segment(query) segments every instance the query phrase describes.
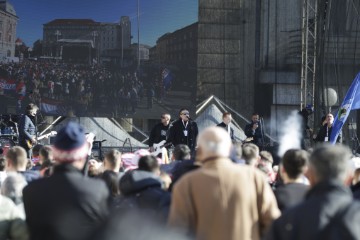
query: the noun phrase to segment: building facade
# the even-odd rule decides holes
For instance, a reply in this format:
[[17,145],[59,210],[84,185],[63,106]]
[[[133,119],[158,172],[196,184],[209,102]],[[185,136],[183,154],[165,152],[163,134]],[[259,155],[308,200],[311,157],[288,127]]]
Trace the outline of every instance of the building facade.
[[97,22],[91,19],[56,19],[45,24],[43,28],[43,54],[47,57],[55,57],[63,60],[65,48],[78,47],[89,48],[88,57],[95,61],[100,61],[107,56],[108,50],[114,50],[119,56],[117,57],[121,58],[121,54],[124,49],[129,49],[131,40],[131,24],[128,16],[122,16],[118,23],[109,23]]
[[198,24],[197,22],[190,25],[175,31],[171,33],[167,33],[162,36],[157,40],[156,45],[156,54],[151,54],[158,59],[154,61],[160,64],[181,66],[185,65],[189,66],[196,67],[197,63],[198,39]]
[[6,58],[9,58],[14,57],[15,51],[16,29],[19,18],[16,14],[16,12],[13,6],[7,1],[0,1],[0,60],[6,60]]

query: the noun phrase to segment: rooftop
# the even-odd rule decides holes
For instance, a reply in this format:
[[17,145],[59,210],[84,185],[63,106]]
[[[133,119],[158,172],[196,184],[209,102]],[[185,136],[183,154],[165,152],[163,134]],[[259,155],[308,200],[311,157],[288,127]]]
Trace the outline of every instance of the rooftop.
[[43,25],[51,26],[55,26],[72,25],[90,25],[88,26],[94,25],[98,25],[99,23],[91,19],[55,19]]

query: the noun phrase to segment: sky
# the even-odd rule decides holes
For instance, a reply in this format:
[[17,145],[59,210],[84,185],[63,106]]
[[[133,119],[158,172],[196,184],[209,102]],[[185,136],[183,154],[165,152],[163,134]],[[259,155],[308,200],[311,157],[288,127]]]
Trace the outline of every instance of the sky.
[[[59,18],[81,18],[92,19],[98,22],[119,22],[121,16],[129,16],[132,26],[132,30],[133,42],[137,42],[137,0],[10,0],[9,2],[13,5],[19,19],[17,27],[17,37],[22,39],[27,46],[32,46],[35,41],[42,38],[43,24]],[[172,32],[183,27],[190,25],[198,20],[198,0],[139,0],[140,12],[140,43],[154,46],[159,37],[168,32]]]

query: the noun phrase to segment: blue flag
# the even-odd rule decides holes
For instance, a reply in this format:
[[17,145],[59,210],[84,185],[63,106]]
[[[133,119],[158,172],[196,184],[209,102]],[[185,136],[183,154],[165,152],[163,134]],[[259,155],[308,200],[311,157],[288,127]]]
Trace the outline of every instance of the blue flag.
[[163,85],[166,91],[168,91],[170,88],[172,84],[173,78],[173,76],[171,72],[168,68],[164,68],[162,72]]
[[330,139],[331,144],[335,144],[338,137],[345,122],[346,121],[351,110],[358,109],[360,109],[360,73],[358,73],[358,74],[351,85],[347,93],[337,114],[334,120],[331,134]]

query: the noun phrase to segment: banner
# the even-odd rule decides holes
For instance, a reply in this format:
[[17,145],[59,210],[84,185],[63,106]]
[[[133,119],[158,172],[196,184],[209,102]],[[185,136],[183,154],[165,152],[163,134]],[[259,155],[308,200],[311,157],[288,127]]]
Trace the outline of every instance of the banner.
[[171,72],[168,68],[164,68],[162,72],[163,85],[166,91],[167,91],[171,88],[173,77]]
[[45,98],[44,97],[41,101],[40,105],[40,109],[43,113],[51,115],[66,115],[67,113],[66,107],[65,107],[63,102],[61,101]]
[[10,79],[0,78],[0,89],[6,91],[4,92],[9,91],[15,91],[16,87],[16,83],[15,80]]
[[335,144],[338,137],[345,122],[346,121],[351,110],[358,109],[360,109],[360,93],[359,89],[360,85],[360,73],[358,73],[358,74],[351,85],[346,95],[336,116],[333,123],[332,130],[330,138],[330,143]]

